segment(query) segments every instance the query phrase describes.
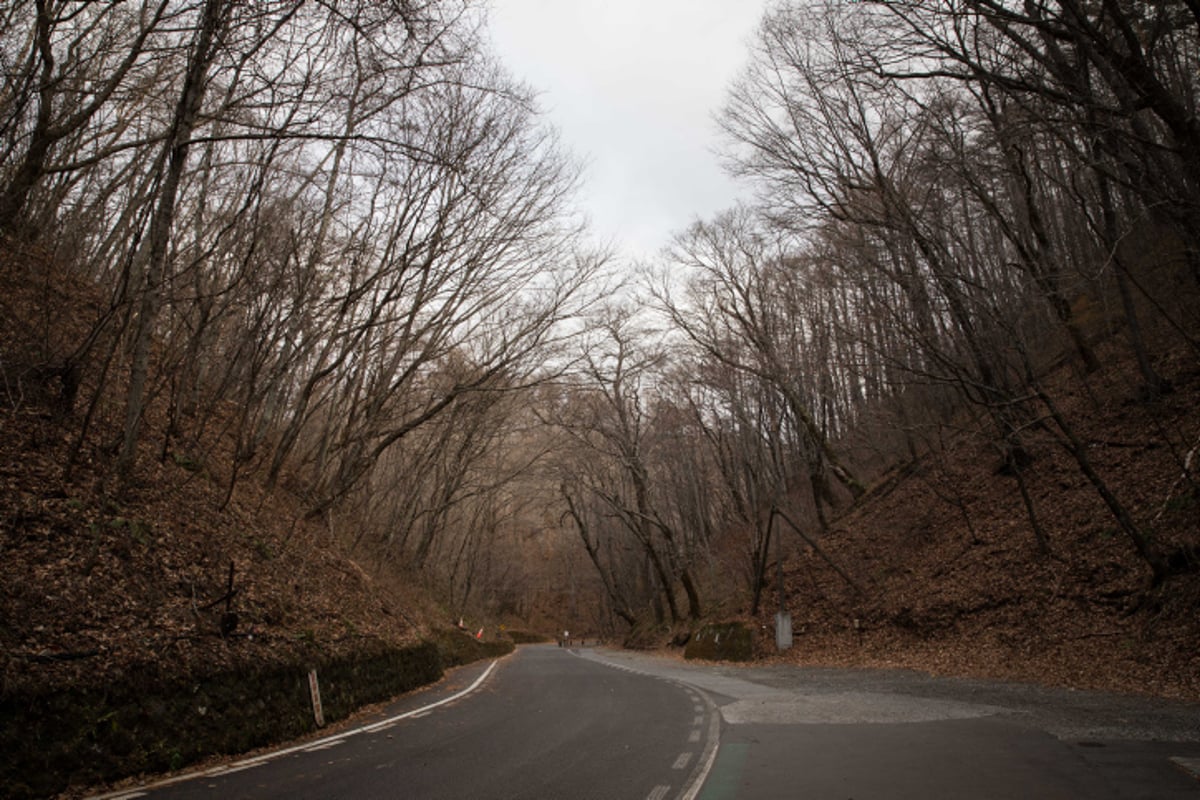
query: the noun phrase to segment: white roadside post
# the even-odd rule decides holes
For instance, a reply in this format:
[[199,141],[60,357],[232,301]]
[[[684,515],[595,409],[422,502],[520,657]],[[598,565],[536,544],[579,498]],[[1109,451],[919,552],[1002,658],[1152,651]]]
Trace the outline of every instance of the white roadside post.
[[793,641],[792,622],[790,613],[784,611],[780,611],[775,614],[776,640],[777,649],[781,651],[786,650],[792,647]]
[[315,722],[318,727],[323,727],[325,723],[324,718],[316,669],[311,669],[308,674],[308,679],[311,699]]
[[[777,565],[778,604],[779,610],[775,616],[776,647],[780,652],[791,648],[793,644],[793,636],[791,615],[786,609],[786,599],[783,566],[783,559],[782,536],[781,532],[776,532],[775,546]],[[773,507],[768,530],[774,525],[776,513]]]

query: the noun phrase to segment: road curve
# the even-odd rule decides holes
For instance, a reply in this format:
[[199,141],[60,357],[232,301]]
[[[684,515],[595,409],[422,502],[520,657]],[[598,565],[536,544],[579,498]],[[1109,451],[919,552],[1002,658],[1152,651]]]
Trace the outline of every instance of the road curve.
[[420,798],[578,798],[582,800],[760,800],[791,797],[807,800],[926,800],[931,797],[982,800],[1200,800],[1200,704],[976,680],[937,679],[904,670],[840,670],[775,666],[734,668],[621,651],[534,646],[494,664],[466,668],[435,689],[408,696],[352,734],[340,734],[232,764],[224,771],[166,786],[136,789],[122,798]]
[[660,800],[693,798],[716,751],[717,713],[700,692],[669,680],[625,671],[575,656],[571,651],[552,646],[532,646],[498,662],[491,675],[468,697],[391,722],[372,721],[362,728],[237,763],[214,775],[212,769],[177,783],[130,789],[111,797],[163,800],[221,800],[287,798],[418,798],[425,800],[473,798],[552,798]]
[[693,663],[631,651],[590,650],[580,656],[697,688],[718,707],[722,719],[719,750],[697,800],[846,800],[928,800],[932,798],[984,800],[1200,800],[1200,704],[982,680],[934,678],[910,671],[802,668],[788,665],[736,667]]

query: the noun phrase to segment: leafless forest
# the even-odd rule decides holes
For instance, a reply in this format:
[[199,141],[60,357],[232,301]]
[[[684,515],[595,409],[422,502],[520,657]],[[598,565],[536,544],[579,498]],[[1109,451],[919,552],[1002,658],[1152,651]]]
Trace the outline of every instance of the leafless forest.
[[[573,204],[579,169],[540,117],[532,90],[512,80],[483,46],[484,13],[473,0],[130,0],[123,2],[11,0],[0,7],[0,249],[1,413],[50,425],[62,486],[86,474],[100,496],[129,503],[168,465],[212,483],[221,509],[249,485],[296,499],[298,521],[376,574],[423,583],[452,613],[581,623],[617,636],[649,621],[680,628],[720,607],[759,613],[773,587],[772,563],[803,546],[816,549],[836,520],[896,471],[963,439],[986,445],[997,482],[1021,497],[1020,546],[1047,558],[1076,559],[1045,532],[1046,494],[1028,477],[1039,456],[1030,440],[1051,441],[1103,506],[1113,531],[1156,589],[1196,570],[1200,429],[1168,415],[1140,442],[1172,465],[1147,502],[1129,500],[1120,475],[1098,464],[1086,397],[1101,403],[1093,377],[1119,359],[1129,393],[1151,410],[1200,367],[1200,4],[1193,0],[933,0],[776,2],[764,18],[718,118],[728,168],[755,188],[757,200],[683,230],[651,264],[624,265],[593,243]],[[1165,531],[1154,511],[1169,506],[1192,524]],[[14,538],[23,518],[3,511]]]

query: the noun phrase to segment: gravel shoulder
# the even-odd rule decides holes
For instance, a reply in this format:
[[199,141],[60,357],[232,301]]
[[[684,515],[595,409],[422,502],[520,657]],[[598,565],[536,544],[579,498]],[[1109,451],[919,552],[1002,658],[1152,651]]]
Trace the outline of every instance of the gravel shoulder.
[[1062,740],[1200,743],[1200,703],[1091,691],[1050,688],[1034,684],[973,679],[934,677],[910,670],[814,668],[788,665],[754,666],[688,662],[657,654],[598,648],[577,650],[581,656],[701,688],[711,695],[728,722],[853,723],[920,721],[995,716],[1025,727],[1041,729]]

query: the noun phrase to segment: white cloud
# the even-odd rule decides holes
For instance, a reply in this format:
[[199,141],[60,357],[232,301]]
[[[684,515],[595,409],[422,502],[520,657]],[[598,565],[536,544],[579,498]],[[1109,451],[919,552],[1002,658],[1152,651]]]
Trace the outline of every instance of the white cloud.
[[513,73],[540,92],[541,104],[569,147],[588,163],[582,203],[592,218],[598,238],[612,241],[630,257],[650,256],[667,242],[671,233],[733,204],[741,192],[721,171],[713,152],[719,140],[711,115],[722,105],[727,87],[745,61],[747,43],[766,3],[722,0],[493,0],[489,24],[497,54]]

